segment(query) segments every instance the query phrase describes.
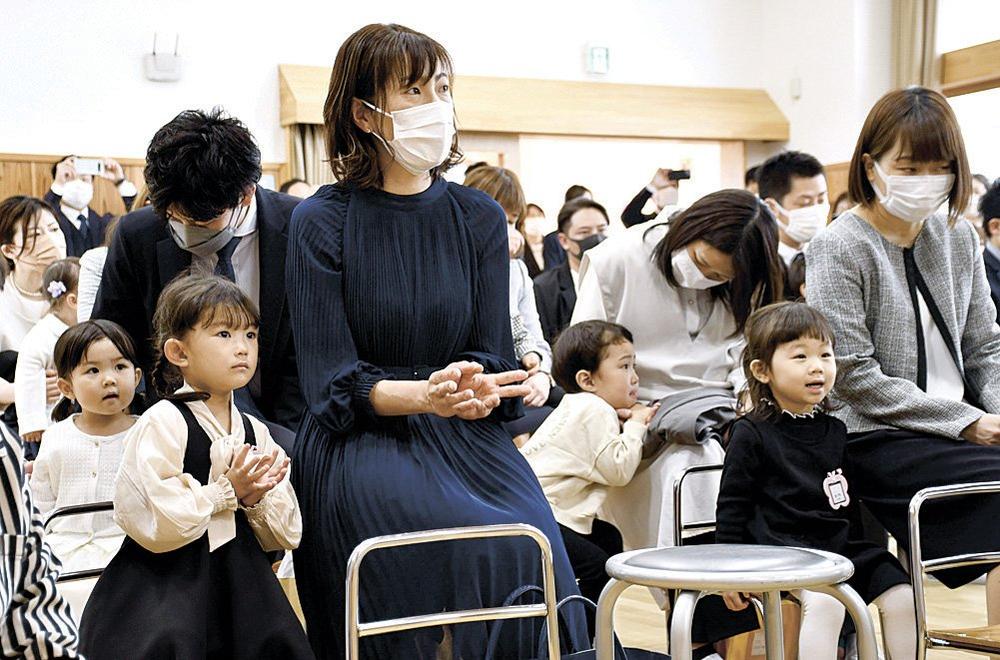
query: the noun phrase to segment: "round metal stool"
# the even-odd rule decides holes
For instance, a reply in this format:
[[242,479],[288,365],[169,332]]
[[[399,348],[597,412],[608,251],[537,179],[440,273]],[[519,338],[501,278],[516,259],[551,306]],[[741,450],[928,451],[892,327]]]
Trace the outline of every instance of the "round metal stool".
[[606,571],[612,578],[601,594],[596,621],[597,660],[613,660],[613,612],[616,601],[629,585],[639,585],[680,591],[673,606],[670,636],[670,653],[673,660],[690,660],[692,651],[691,627],[695,606],[699,598],[705,594],[729,591],[763,592],[767,658],[777,660],[784,659],[780,599],[781,590],[805,589],[830,595],[844,604],[857,629],[859,660],[878,660],[873,623],[865,604],[854,590],[844,583],[853,573],[853,564],[843,556],[815,550],[774,546],[717,544],[638,550],[619,554],[607,560]]

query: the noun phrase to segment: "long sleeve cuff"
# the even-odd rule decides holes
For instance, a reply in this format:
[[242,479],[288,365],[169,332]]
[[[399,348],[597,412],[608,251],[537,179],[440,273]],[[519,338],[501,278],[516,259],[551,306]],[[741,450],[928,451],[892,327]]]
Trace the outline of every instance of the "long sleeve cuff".
[[118,192],[123,198],[136,196],[138,192],[137,188],[134,183],[127,179],[124,179],[118,186]]
[[386,374],[363,371],[359,371],[355,377],[352,393],[352,402],[355,409],[362,412],[366,415],[373,418],[378,416],[371,402],[371,391],[377,383],[388,378]]
[[265,494],[265,496],[253,506],[247,507],[240,504],[239,508],[245,512],[249,521],[253,523],[263,524],[265,520],[268,506],[268,494]]
[[213,515],[223,511],[235,511],[239,505],[232,484],[225,475],[221,475],[216,481],[206,485],[204,488],[206,493],[213,503]]

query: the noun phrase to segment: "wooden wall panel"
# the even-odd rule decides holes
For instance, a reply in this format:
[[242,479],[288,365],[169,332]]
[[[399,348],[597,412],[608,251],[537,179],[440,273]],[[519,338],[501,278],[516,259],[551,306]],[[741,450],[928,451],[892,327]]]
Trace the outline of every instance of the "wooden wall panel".
[[[764,90],[660,86],[581,81],[547,80],[470,76],[457,76],[455,83],[455,96],[460,130],[497,133],[726,140],[787,140],[789,135],[788,121]],[[323,123],[322,108],[326,97],[331,68],[321,66],[279,65],[280,117],[282,125]]]
[[842,162],[840,163],[829,164],[824,166],[828,187],[828,198],[831,205],[833,205],[840,194],[847,191],[848,185],[849,162]]
[[956,96],[1000,87],[1000,40],[944,53],[941,58],[941,90],[947,96]]
[[[51,167],[63,156],[24,154],[0,154],[0,200],[13,195],[29,195],[41,198],[46,194],[52,184]],[[117,215],[124,213],[125,207],[114,185],[105,179],[97,179],[95,183],[93,200],[90,206],[100,214],[111,213]],[[143,159],[115,158],[122,166],[127,178],[141,189],[144,184],[143,170],[145,164]],[[263,174],[273,174],[277,182],[281,181],[279,174],[283,164],[273,163],[266,163],[262,165]]]

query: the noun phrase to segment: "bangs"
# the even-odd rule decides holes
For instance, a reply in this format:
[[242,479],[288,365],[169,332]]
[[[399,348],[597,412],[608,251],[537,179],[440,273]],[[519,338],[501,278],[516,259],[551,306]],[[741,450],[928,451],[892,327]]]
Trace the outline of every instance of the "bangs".
[[426,82],[433,76],[439,65],[451,77],[453,68],[450,57],[441,45],[424,35],[410,32],[397,32],[391,50],[395,51],[394,56],[383,63],[388,77],[382,80],[383,85],[397,83],[403,86]]
[[777,328],[772,341],[775,346],[796,341],[802,338],[813,339],[834,344],[834,337],[831,329],[824,319],[808,318],[813,315],[794,314],[783,324]]
[[247,305],[249,301],[239,300],[219,300],[207,308],[201,316],[198,323],[201,327],[206,328],[216,325],[240,329],[259,326],[259,312],[251,305]]
[[957,133],[955,121],[949,120],[937,105],[917,105],[912,108],[900,119],[891,135],[892,144],[899,142],[902,155],[908,156],[912,161],[925,163],[938,161],[955,162],[961,149],[962,138]]

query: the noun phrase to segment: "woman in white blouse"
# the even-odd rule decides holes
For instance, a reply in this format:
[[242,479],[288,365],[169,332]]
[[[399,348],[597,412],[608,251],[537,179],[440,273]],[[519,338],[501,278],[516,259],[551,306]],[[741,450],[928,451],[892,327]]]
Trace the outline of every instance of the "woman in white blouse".
[[[14,196],[0,202],[0,270],[3,276],[0,282],[0,410],[5,408],[14,401],[13,375],[15,355],[28,331],[48,312],[49,305],[41,291],[42,277],[48,266],[67,255],[65,238],[50,207],[41,200],[26,196]],[[47,391],[52,400],[58,397],[54,373],[47,380]]]

